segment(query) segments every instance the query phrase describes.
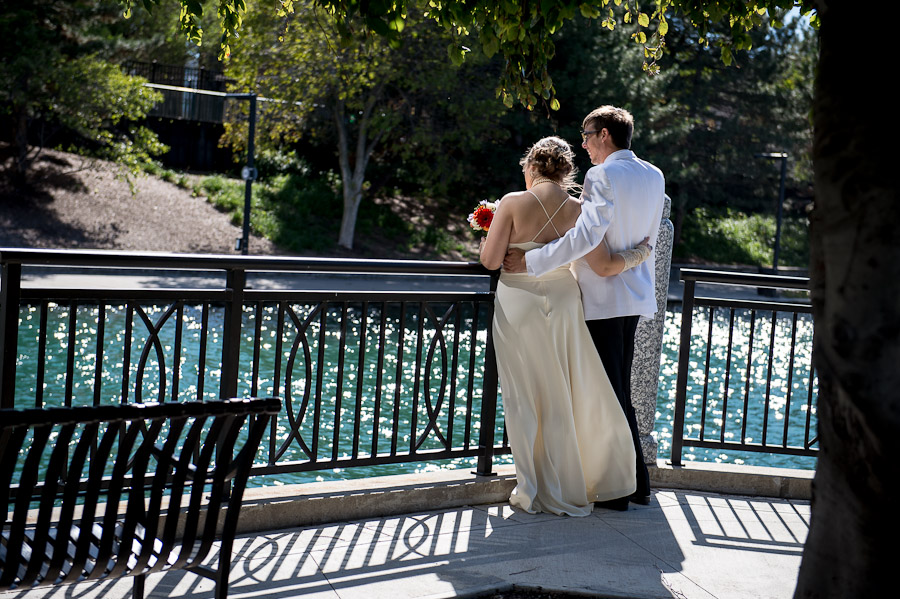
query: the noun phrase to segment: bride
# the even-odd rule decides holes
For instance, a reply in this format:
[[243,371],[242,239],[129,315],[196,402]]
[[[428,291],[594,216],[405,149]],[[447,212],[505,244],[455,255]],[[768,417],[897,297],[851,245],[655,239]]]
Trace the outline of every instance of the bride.
[[[531,513],[542,512],[580,516],[590,515],[594,503],[626,497],[635,491],[635,454],[628,424],[615,395],[585,323],[579,287],[567,265],[540,277],[502,272],[496,293],[493,334],[508,435],[516,469],[517,484],[510,497],[510,504]],[[581,203],[567,192],[574,187],[574,152],[562,138],[548,137],[536,142],[521,160],[526,190],[505,195],[499,204],[481,250],[481,263],[489,269],[499,269],[509,246],[529,251],[561,236],[573,226],[580,213]],[[583,258],[601,276],[614,275],[643,261],[651,251],[644,241],[637,248],[613,255],[604,244]]]

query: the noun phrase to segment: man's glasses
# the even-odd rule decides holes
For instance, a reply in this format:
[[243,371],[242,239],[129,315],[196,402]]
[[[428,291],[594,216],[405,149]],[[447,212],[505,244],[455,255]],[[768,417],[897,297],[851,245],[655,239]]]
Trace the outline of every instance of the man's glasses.
[[590,135],[599,133],[603,130],[599,130],[587,131],[583,130],[582,129],[581,134],[583,141],[586,141]]

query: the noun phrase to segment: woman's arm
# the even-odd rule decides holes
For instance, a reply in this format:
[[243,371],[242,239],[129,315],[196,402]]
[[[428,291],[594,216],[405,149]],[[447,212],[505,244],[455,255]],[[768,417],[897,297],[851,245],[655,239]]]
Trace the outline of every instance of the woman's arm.
[[618,253],[611,254],[605,239],[600,245],[585,256],[586,262],[597,275],[605,277],[619,274],[628,268],[632,268],[643,262],[650,254],[649,238],[645,238],[633,249]]
[[512,200],[507,197],[500,202],[493,217],[487,237],[482,240],[480,251],[480,261],[488,270],[495,270],[501,267],[506,254],[512,229]]

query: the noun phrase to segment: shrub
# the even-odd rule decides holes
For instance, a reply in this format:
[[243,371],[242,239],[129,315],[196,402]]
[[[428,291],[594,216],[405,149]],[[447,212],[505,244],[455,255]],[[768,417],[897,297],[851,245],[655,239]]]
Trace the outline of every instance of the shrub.
[[[762,266],[771,266],[773,262],[774,246],[776,230],[776,220],[773,215],[747,214],[730,209],[721,210],[699,207],[686,216],[682,227],[680,243],[674,249],[674,259],[690,259],[721,264],[736,264]],[[808,225],[804,217],[790,216],[783,218],[780,243],[779,266],[807,266],[809,260]]]

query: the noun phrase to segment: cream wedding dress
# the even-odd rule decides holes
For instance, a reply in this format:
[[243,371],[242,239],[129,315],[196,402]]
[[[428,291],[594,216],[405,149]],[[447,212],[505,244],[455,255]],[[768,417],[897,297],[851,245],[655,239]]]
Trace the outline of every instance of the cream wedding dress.
[[[628,424],[615,395],[585,323],[579,286],[567,266],[538,277],[503,272],[496,293],[493,333],[508,436],[516,468],[517,484],[510,497],[510,504],[526,511],[585,516],[592,512],[592,502],[609,500],[629,495],[635,491],[635,454]],[[508,245],[526,251],[545,245],[535,241]]]

